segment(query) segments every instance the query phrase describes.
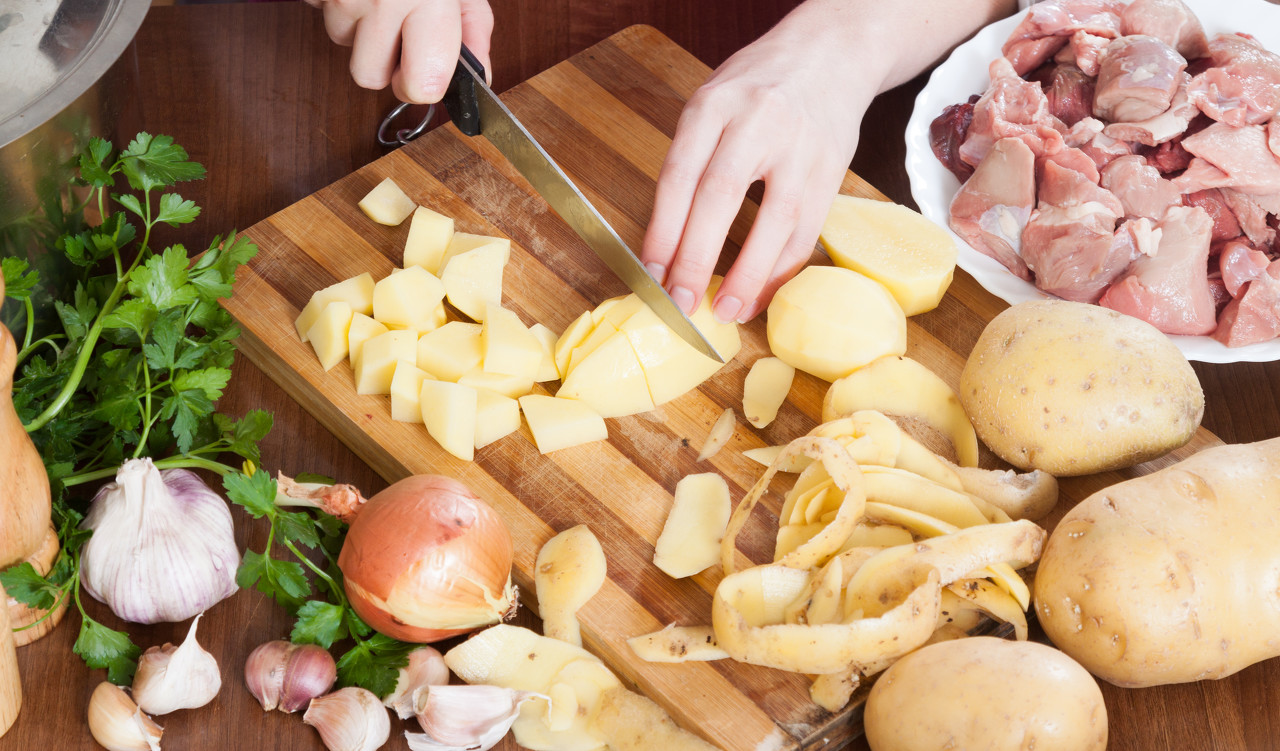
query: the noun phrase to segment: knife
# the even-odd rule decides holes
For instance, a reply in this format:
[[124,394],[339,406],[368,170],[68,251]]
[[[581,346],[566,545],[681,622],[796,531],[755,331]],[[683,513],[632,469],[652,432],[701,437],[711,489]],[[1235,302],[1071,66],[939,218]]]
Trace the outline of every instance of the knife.
[[482,135],[506,157],[544,199],[626,285],[672,330],[695,349],[719,363],[724,361],[714,347],[674,302],[665,290],[648,272],[615,231],[485,82],[485,69],[464,44],[459,61],[446,94],[442,101],[456,127],[467,136]]

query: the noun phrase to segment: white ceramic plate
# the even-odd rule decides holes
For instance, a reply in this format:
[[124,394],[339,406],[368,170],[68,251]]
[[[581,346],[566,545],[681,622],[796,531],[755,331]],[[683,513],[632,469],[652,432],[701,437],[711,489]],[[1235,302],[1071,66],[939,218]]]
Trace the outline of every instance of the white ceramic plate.
[[[985,27],[973,38],[956,49],[945,62],[938,66],[917,98],[907,129],[907,168],[913,197],[924,215],[944,227],[948,226],[950,203],[960,183],[933,155],[929,139],[929,125],[946,106],[967,100],[970,95],[983,93],[988,84],[988,64],[1001,54],[1002,45],[1022,17],[1020,13]],[[1280,52],[1280,7],[1263,0],[1184,0],[1200,19],[1209,37],[1221,32],[1243,31],[1254,36],[1270,50]],[[972,248],[953,233],[960,250],[957,264],[972,276],[987,290],[1011,304],[1050,297],[1008,271],[1002,264]],[[1170,336],[1188,359],[1215,363],[1280,360],[1280,339],[1230,349],[1209,336]]]

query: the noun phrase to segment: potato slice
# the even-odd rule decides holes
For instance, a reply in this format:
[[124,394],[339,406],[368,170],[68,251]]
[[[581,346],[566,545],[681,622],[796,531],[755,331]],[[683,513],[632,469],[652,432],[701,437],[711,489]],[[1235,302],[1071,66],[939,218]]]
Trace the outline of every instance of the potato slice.
[[348,336],[353,315],[351,306],[343,301],[336,301],[328,304],[308,331],[307,336],[324,370],[328,371],[347,357],[349,350]]
[[481,336],[481,346],[483,354],[483,368],[486,372],[525,378],[532,383],[539,370],[543,355],[541,344],[514,312],[492,302],[487,305]]
[[384,325],[410,328],[425,322],[434,328],[435,309],[444,297],[445,291],[441,281],[422,267],[410,266],[378,281],[374,288],[373,299],[373,317]]
[[537,338],[542,351],[542,357],[535,378],[535,382],[542,383],[561,379],[555,362],[554,349],[558,338],[556,334],[544,325],[540,323],[535,323],[527,330]]
[[726,408],[711,428],[699,454],[698,461],[704,461],[711,458],[723,448],[733,436],[736,425],[735,415],[732,408]]
[[838,194],[833,202],[820,234],[821,245],[837,265],[859,272],[885,286],[908,317],[931,310],[937,306],[952,281],[958,250],[950,234],[944,229],[910,208],[889,202]]
[[413,212],[409,230],[404,249],[402,265],[406,268],[417,265],[436,276],[440,272],[444,256],[454,232],[454,219],[443,215],[425,207],[419,206]]
[[357,394],[388,394],[396,363],[402,360],[414,363],[417,352],[417,334],[411,331],[389,331],[365,341],[362,347],[355,375]]
[[766,428],[775,418],[778,410],[785,401],[790,390],[795,373],[795,368],[776,357],[765,357],[757,360],[752,366],[745,379],[743,394],[743,411],[748,421],[756,428]]
[[909,357],[888,355],[856,370],[832,384],[825,395],[822,414],[824,422],[847,416],[859,410],[875,410],[891,416],[921,421],[948,438],[954,447],[960,466],[977,467],[978,450],[976,433],[955,392],[938,376],[926,367]]
[[501,304],[503,269],[509,256],[509,246],[505,248],[499,244],[489,243],[458,254],[447,260],[440,277],[450,303],[464,314],[476,321],[483,321],[486,308],[489,303]]
[[429,434],[448,452],[458,458],[467,461],[474,460],[478,395],[475,389],[468,386],[436,380],[424,380],[421,387],[420,400],[423,421]]
[[583,342],[592,331],[595,324],[592,318],[592,311],[585,311],[569,325],[556,341],[553,353],[557,370],[562,380],[567,376],[573,350]]
[[[699,352],[678,336],[647,306],[632,314],[620,327],[632,345],[643,368],[654,405],[663,404],[687,393],[716,373],[723,366]],[[704,335],[727,364],[736,355],[742,345],[736,323],[722,324],[715,321],[711,313],[710,300],[719,285],[719,278],[713,278],[713,282],[699,307],[689,319]]]
[[724,659],[730,656],[716,644],[714,630],[709,626],[695,626],[679,627],[671,625],[659,631],[631,638],[627,642],[637,656],[649,662],[670,663],[680,663],[694,661],[710,661]]
[[904,354],[906,350],[906,321],[901,308],[883,286],[862,274],[842,268],[810,265],[779,289],[768,308],[767,321],[768,342],[773,354],[795,367],[828,381],[833,381],[882,356]]
[[480,449],[518,430],[521,423],[519,404],[515,399],[483,388],[477,388],[477,406],[475,448]]
[[348,354],[353,371],[358,371],[360,351],[367,340],[388,331],[388,327],[376,321],[369,316],[361,313],[354,313],[348,331]]
[[416,365],[441,380],[455,382],[465,374],[480,368],[483,360],[483,351],[481,343],[482,325],[454,320],[427,334],[417,342]]
[[[579,400],[589,405],[603,417],[619,417],[646,412],[654,408],[644,371],[627,337],[615,331],[612,335],[600,343],[582,360],[576,361],[577,353],[588,345],[584,344],[574,351],[575,360],[557,393],[559,397]],[[603,331],[612,324],[603,321],[595,331]]]
[[606,440],[608,435],[604,420],[586,404],[578,401],[536,394],[530,394],[520,398],[519,403],[541,454],[599,440]]
[[371,274],[365,273],[340,282],[315,292],[296,320],[295,326],[300,338],[304,343],[308,341],[307,333],[326,306],[332,302],[341,300],[348,303],[354,313],[369,315],[373,312],[372,301],[375,284]]
[[372,220],[383,225],[396,226],[400,224],[413,213],[417,206],[389,176],[378,184],[363,198],[358,203],[359,208]]
[[716,473],[703,473],[685,476],[676,484],[672,507],[668,513],[663,529],[655,544],[654,565],[675,579],[694,575],[715,564],[719,557],[720,544],[732,510],[728,485],[722,476]]
[[394,420],[413,423],[423,423],[420,401],[421,387],[424,380],[437,380],[432,376],[408,361],[402,360],[396,363],[390,385],[391,415]]
[[619,333],[617,328],[611,321],[603,320],[594,326],[581,343],[574,348],[570,356],[566,380],[576,367],[607,341]]
[[534,577],[539,616],[543,622],[543,632],[545,636],[581,646],[581,638],[576,612],[602,587],[607,568],[604,554],[597,539],[584,523],[555,535],[540,548],[535,563]]

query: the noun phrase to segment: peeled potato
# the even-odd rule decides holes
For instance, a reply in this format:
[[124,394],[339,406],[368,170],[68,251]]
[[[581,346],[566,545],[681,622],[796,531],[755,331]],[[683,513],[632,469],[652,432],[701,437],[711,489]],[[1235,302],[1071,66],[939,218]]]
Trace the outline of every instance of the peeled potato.
[[794,367],[829,381],[833,381],[884,355],[906,353],[906,323],[902,308],[882,285],[863,275],[847,269],[824,266],[809,266],[780,288],[769,305],[767,331],[769,345],[774,355]]
[[838,194],[834,201],[822,229],[820,240],[827,253],[837,265],[862,273],[885,286],[902,308],[905,315],[909,316],[935,309],[952,280],[957,254],[955,243],[946,230],[909,208],[895,203]]

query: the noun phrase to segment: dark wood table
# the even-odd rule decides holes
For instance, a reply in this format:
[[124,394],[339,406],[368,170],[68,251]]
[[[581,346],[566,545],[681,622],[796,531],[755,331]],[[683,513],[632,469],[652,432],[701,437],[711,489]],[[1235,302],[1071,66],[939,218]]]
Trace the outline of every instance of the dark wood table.
[[[394,103],[390,95],[355,88],[347,73],[347,51],[328,42],[319,13],[297,2],[164,7],[152,9],[125,64],[137,77],[137,97],[122,134],[138,128],[174,136],[210,173],[205,181],[184,186],[183,193],[205,209],[199,221],[168,240],[203,247],[212,235],[251,225],[386,153],[373,137],[378,122]],[[764,31],[795,4],[786,0],[703,0],[677,3],[660,0],[495,0],[494,87],[500,91],[633,23],[650,23],[712,66]],[[1103,684],[1109,714],[1112,749],[1273,749],[1280,744],[1280,660],[1271,660],[1223,680],[1141,690],[1122,690]],[[322,749],[318,736],[295,716],[262,712],[242,684],[243,659],[259,642],[287,636],[290,624],[284,612],[255,592],[242,592],[212,610],[201,624],[201,641],[220,661],[225,686],[211,706],[165,716],[164,747],[195,750]],[[96,749],[84,722],[88,698],[103,672],[88,670],[71,652],[78,624],[74,614],[53,634],[19,652],[25,694],[22,715],[0,744],[3,749]],[[276,427],[263,445],[264,466],[289,473],[318,471],[375,492],[386,484],[254,366],[240,357],[220,409],[236,416],[254,407],[273,411]],[[1195,366],[1208,400],[1204,424],[1227,442],[1247,442],[1280,435],[1280,363]],[[864,122],[855,171],[896,201],[911,204],[904,164],[903,132],[922,79],[877,98]],[[118,623],[105,608],[92,602],[93,614],[112,627],[125,627],[142,647],[181,640],[186,628],[168,623],[144,628]],[[238,543],[262,549],[265,528],[238,516]],[[406,748],[397,721],[388,748]],[[946,321],[931,321],[930,330],[945,336]],[[499,749],[517,748],[509,739]]]

